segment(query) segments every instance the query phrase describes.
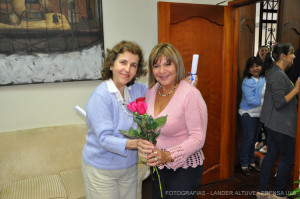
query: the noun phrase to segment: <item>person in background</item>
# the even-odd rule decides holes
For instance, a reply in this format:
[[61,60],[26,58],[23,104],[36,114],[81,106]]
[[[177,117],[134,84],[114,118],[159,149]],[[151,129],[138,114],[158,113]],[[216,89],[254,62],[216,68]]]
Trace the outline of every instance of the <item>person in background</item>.
[[[267,134],[265,129],[263,125],[259,132],[258,137],[258,139],[256,143],[255,144],[255,150],[257,150],[265,154],[267,151]],[[260,46],[259,48],[256,56],[260,58],[262,61],[263,64],[265,59],[265,58],[268,52],[269,52],[269,48],[266,46]]]
[[[157,166],[162,186],[163,198],[179,198],[181,199],[194,198],[200,185],[202,179],[204,155],[202,151],[205,142],[207,126],[207,109],[206,104],[199,90],[186,81],[183,81],[185,77],[185,70],[182,58],[178,51],[173,45],[166,43],[162,43],[155,46],[151,51],[148,62],[149,76],[149,88],[146,93],[146,102],[148,105],[147,113],[155,118],[162,116],[168,115],[166,124],[162,127],[154,149],[150,150],[143,149],[143,147],[139,147],[140,155],[146,158],[149,166]],[[152,184],[152,198],[155,199],[161,198],[160,193],[159,181],[156,174],[155,179]],[[148,142],[149,148],[154,146]],[[185,195],[181,191],[190,193]]]
[[[265,96],[260,119],[264,124],[268,134],[268,150],[262,163],[259,184],[257,194],[256,193],[258,199],[267,198],[282,198],[287,199],[286,192],[286,187],[294,161],[296,137],[297,119],[297,107],[298,103],[297,96],[299,92],[300,82],[299,77],[294,86],[290,80],[284,72],[288,67],[292,65],[295,57],[293,44],[288,43],[284,43],[282,44],[276,44],[271,52],[267,54],[264,64],[266,69],[266,87]],[[281,157],[277,172],[275,187],[272,193],[269,192],[268,182],[274,163],[280,155]]]
[[85,109],[87,113],[86,122],[88,129],[85,145],[82,154],[82,171],[84,180],[86,195],[87,199],[135,199],[137,190],[137,166],[136,164],[138,159],[137,150],[139,139],[129,139],[123,136],[118,130],[124,130],[128,131],[134,124],[131,112],[127,109],[126,105],[140,97],[144,97],[146,92],[147,86],[135,81],[138,78],[146,75],[147,71],[145,68],[145,64],[142,50],[136,43],[127,41],[121,41],[112,48],[111,50],[107,49],[107,53],[101,73],[103,82],[93,91],[86,105]]
[[242,98],[240,103],[239,114],[243,132],[243,136],[240,151],[240,162],[242,171],[244,175],[249,176],[251,172],[248,170],[260,171],[259,167],[255,163],[254,155],[255,149],[255,143],[257,140],[259,132],[261,128],[261,124],[259,120],[261,110],[263,102],[266,82],[262,72],[262,63],[260,57],[251,57],[247,60],[243,75],[244,77],[242,85]]
[[260,46],[257,53],[256,57],[259,57],[260,58],[262,62],[264,62],[267,54],[269,52],[269,48],[266,46]]

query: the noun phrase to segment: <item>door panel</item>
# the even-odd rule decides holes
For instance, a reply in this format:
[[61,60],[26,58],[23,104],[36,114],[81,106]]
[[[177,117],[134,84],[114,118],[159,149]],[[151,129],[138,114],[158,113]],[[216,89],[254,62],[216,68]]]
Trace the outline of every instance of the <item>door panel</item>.
[[242,80],[243,73],[247,59],[257,53],[255,51],[254,53],[255,33],[255,20],[256,8],[256,4],[252,4],[250,5],[244,6],[239,8],[239,78]]
[[[222,69],[223,26],[215,24],[201,17],[193,17],[175,24],[171,23],[171,43],[177,47],[182,56],[186,68],[186,72],[191,72],[192,54],[199,54],[198,68],[197,72],[198,80],[198,88],[202,94],[208,109],[208,123],[207,136],[204,151],[205,156],[210,157],[205,159],[205,167],[204,176],[208,175],[211,178],[219,178],[220,144],[221,120],[220,116],[221,108],[221,102],[220,104],[221,93],[222,77],[220,72]],[[203,181],[210,181],[205,176]],[[210,37],[206,37],[209,35],[213,35]],[[214,177],[210,176],[212,175],[217,175]]]
[[299,24],[300,18],[300,14],[299,10],[300,6],[300,1],[298,0],[281,0],[279,3],[279,14],[278,27],[279,27],[277,32],[278,34],[277,38],[278,42],[283,43],[284,43],[288,42],[293,44],[296,50],[300,47],[300,22]]

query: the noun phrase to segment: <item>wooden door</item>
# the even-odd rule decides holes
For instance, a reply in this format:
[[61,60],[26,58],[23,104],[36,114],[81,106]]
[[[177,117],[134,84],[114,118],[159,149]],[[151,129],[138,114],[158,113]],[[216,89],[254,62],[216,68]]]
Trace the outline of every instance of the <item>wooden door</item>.
[[193,4],[172,3],[160,2],[158,4],[158,37],[159,43],[167,42],[172,44],[178,49],[182,56],[186,69],[186,73],[190,72],[193,54],[199,54],[199,58],[197,75],[199,79],[198,87],[207,105],[208,111],[208,124],[207,135],[204,150],[205,159],[204,163],[203,184],[217,181],[228,178],[230,174],[230,165],[235,156],[230,154],[234,145],[230,145],[230,141],[234,140],[234,132],[233,127],[236,126],[231,124],[233,118],[235,123],[235,117],[233,113],[236,96],[232,91],[232,78],[237,76],[232,68],[233,56],[233,31],[232,33],[233,14],[232,10],[221,6]]
[[298,0],[281,0],[280,2],[279,0],[278,22],[277,37],[277,41],[281,43],[285,43],[288,42],[293,44],[295,48],[296,49],[300,48],[300,11],[299,13],[300,7],[300,1]]
[[238,50],[239,56],[239,78],[242,79],[243,73],[247,59],[255,54],[254,50],[255,40],[255,20],[256,8],[256,4],[253,4],[245,6],[239,8],[239,52]]

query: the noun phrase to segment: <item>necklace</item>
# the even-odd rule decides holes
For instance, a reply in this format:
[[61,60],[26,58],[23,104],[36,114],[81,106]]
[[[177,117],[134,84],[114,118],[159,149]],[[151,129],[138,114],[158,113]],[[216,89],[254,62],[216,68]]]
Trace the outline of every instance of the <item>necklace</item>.
[[123,97],[122,97],[120,92],[115,93],[115,95],[117,99],[117,100],[121,106],[123,110],[128,116],[132,116],[133,114],[128,110],[127,106],[131,101],[131,97],[129,93],[127,88],[125,88],[124,91],[124,98],[125,98],[123,101]]
[[121,106],[125,113],[129,116],[133,116],[133,114],[129,112],[128,113],[128,108],[127,107],[128,103],[124,102],[122,104],[121,100],[118,100],[121,105]]
[[168,96],[169,95],[176,89],[177,85],[175,85],[173,89],[168,93],[164,95],[160,93],[161,85],[160,85],[158,89],[158,93],[159,95],[165,97],[163,96]]

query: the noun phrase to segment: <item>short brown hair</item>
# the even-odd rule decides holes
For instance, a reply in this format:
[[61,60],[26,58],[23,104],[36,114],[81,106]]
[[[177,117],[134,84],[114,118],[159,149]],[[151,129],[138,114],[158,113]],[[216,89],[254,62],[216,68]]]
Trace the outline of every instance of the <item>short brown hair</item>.
[[162,55],[166,56],[167,61],[170,62],[174,63],[176,68],[176,80],[175,78],[176,83],[178,83],[183,79],[185,78],[185,70],[183,61],[181,56],[179,52],[172,44],[166,43],[160,43],[155,46],[150,53],[148,63],[148,68],[149,72],[148,83],[149,88],[152,88],[157,82],[153,75],[153,67],[161,56]]
[[113,76],[112,72],[109,68],[113,65],[119,54],[121,54],[125,52],[129,52],[133,54],[138,55],[139,59],[136,76],[126,85],[129,86],[135,83],[136,78],[140,78],[141,76],[145,76],[147,73],[147,69],[145,68],[146,64],[145,60],[144,62],[143,52],[139,45],[137,43],[123,40],[114,46],[111,50],[109,49],[106,50],[107,52],[104,63],[101,70],[102,80],[106,80],[112,78]]

